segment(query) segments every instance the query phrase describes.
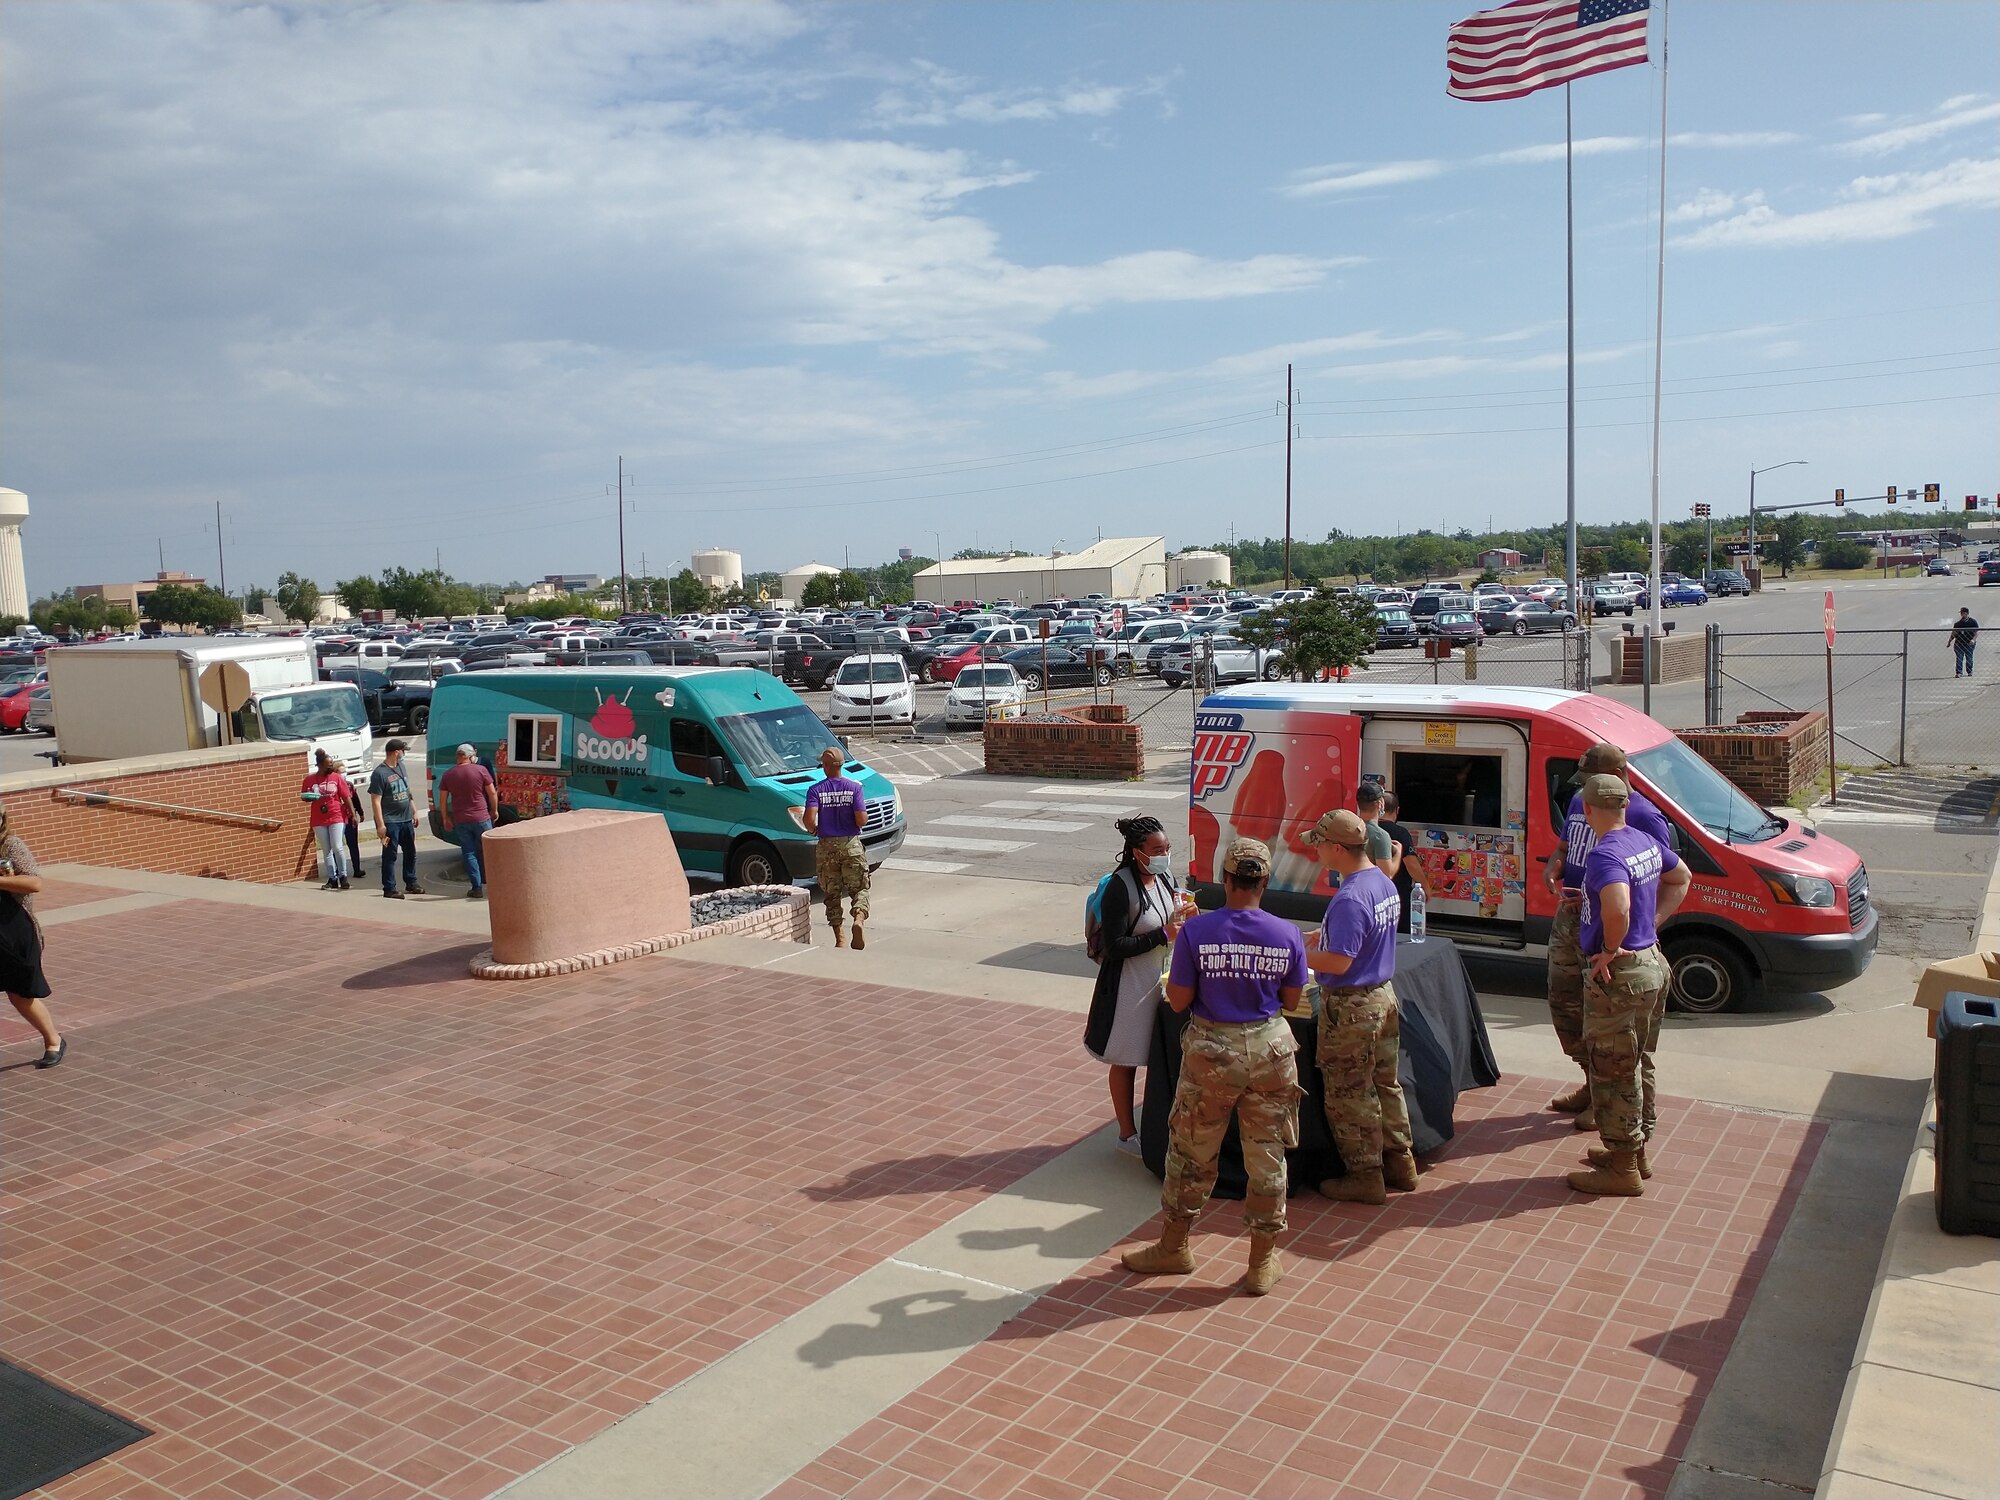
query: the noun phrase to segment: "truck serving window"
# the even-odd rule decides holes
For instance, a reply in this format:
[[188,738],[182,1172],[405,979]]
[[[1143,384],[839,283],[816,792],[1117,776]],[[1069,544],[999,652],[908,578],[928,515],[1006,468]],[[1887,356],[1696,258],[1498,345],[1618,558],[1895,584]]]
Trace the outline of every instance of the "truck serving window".
[[1444,752],[1397,752],[1393,758],[1393,786],[1401,802],[1401,815],[1404,822],[1470,827],[1499,827],[1501,822],[1501,758],[1496,754],[1464,754]]
[[509,715],[509,763],[512,767],[555,769],[561,766],[559,716]]

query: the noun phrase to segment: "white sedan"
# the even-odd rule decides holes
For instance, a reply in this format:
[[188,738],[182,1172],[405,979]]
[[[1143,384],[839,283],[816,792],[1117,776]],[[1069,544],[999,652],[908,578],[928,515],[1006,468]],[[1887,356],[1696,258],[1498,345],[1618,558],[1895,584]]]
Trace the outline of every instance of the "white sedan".
[[841,662],[832,683],[827,723],[832,726],[860,724],[913,724],[915,719],[915,691],[903,657],[884,653],[852,656]]
[[988,718],[1011,718],[1025,711],[1026,690],[1014,668],[1005,664],[987,664],[964,667],[959,673],[946,699],[945,716],[947,727],[983,724]]

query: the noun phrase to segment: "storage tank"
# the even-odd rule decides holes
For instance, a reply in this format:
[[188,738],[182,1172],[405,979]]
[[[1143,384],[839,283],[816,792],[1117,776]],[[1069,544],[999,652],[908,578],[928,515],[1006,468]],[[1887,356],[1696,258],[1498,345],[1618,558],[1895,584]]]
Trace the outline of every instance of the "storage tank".
[[781,577],[781,592],[783,597],[796,605],[802,602],[805,587],[815,576],[838,575],[840,569],[815,562],[808,562],[785,572]]
[[691,567],[696,576],[712,589],[725,590],[741,587],[744,580],[741,555],[731,550],[710,549],[696,552],[691,557]]
[[21,526],[29,514],[28,499],[24,493],[10,488],[0,488],[0,614],[28,617],[30,603],[25,577],[24,556],[20,533]]
[[1169,585],[1171,589],[1208,587],[1214,585],[1228,586],[1232,580],[1232,563],[1226,554],[1205,550],[1190,550],[1171,558],[1168,563]]

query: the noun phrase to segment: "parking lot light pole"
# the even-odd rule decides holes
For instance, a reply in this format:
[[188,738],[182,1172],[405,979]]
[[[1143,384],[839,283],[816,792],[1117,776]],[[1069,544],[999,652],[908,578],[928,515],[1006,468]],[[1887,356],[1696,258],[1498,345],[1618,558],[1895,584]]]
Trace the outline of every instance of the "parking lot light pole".
[[1794,465],[1804,465],[1809,461],[1793,460],[1759,469],[1753,467],[1750,472],[1749,503],[1749,525],[1747,563],[1750,570],[1756,574],[1756,588],[1761,592],[1761,569],[1757,564],[1755,481],[1759,474]]

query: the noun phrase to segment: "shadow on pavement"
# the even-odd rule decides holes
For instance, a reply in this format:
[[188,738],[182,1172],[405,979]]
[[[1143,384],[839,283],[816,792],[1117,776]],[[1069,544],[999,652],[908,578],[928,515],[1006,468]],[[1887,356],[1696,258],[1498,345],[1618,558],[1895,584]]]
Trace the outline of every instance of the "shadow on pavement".
[[465,978],[471,959],[491,945],[486,943],[471,943],[446,948],[358,973],[342,981],[342,989],[356,991],[374,991],[412,988]]
[[1078,977],[1094,977],[1098,966],[1091,962],[1079,946],[1035,943],[1022,945],[986,957],[978,961],[982,965]]

